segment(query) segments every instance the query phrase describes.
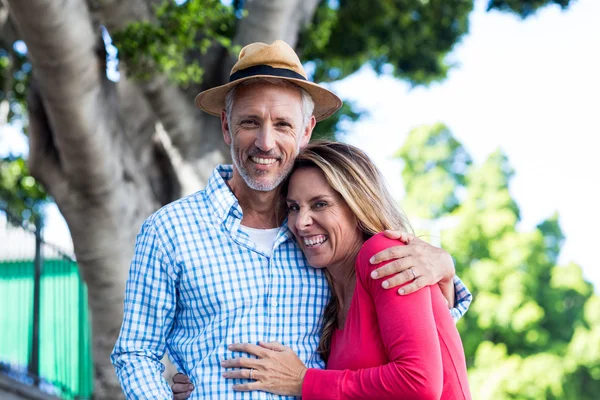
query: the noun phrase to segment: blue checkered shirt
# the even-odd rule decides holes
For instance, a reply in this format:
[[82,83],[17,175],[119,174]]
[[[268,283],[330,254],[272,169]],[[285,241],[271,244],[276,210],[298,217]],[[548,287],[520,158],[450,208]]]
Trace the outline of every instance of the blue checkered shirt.
[[[128,399],[172,399],[172,394],[169,386],[162,376],[164,368],[160,361],[166,350],[170,359],[177,368],[188,375],[195,386],[190,399],[209,398],[248,399],[287,398],[262,392],[234,392],[230,387],[241,380],[225,380],[220,362],[243,354],[229,352],[226,346],[232,343],[256,343],[260,341],[277,341],[292,348],[308,368],[324,368],[324,363],[317,352],[323,312],[330,295],[326,280],[321,270],[310,267],[285,224],[279,229],[271,257],[262,253],[240,228],[242,209],[225,182],[233,176],[232,166],[225,165],[216,167],[204,190],[167,205],[146,220],[138,236],[127,284],[123,324],[111,358],[123,389]],[[470,304],[470,294],[459,279],[456,284],[457,307],[451,311],[454,318],[460,318]]]

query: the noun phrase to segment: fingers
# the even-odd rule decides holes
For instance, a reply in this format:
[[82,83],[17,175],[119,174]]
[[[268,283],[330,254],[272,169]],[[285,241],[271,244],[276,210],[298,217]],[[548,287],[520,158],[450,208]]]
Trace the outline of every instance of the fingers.
[[175,400],[185,400],[189,398],[192,392],[193,391],[186,391],[188,392],[178,393],[176,394],[174,391],[173,398]]
[[395,246],[387,248],[377,253],[369,260],[371,264],[378,264],[383,262],[402,258],[408,256],[412,250],[408,246],[404,245],[398,245],[400,246]]
[[[241,368],[240,370],[224,372],[223,377],[231,379],[257,379],[258,369],[261,364],[261,360],[267,356],[269,351],[283,351],[288,348],[276,342],[259,342],[259,346],[251,344],[233,344],[228,346],[228,349],[232,351],[243,352],[257,356],[258,358],[241,357],[225,360],[221,362],[221,366],[225,368]],[[252,369],[252,376],[251,378],[250,371]]]
[[385,289],[395,288],[403,285],[407,283],[411,282],[421,276],[420,268],[412,266],[390,277],[381,283],[382,287]]
[[232,344],[228,346],[229,351],[234,351],[247,353],[259,357],[264,357],[266,351],[263,347],[247,343],[242,344]]
[[[401,258],[388,263],[372,271],[371,276],[373,279],[380,278],[392,275],[397,274],[410,268],[416,266],[417,260],[411,256],[406,256],[408,257]],[[408,279],[401,283],[407,282],[413,278],[410,272],[406,276]],[[392,287],[397,285],[387,286]]]
[[257,369],[251,369],[245,368],[240,370],[228,371],[223,373],[223,377],[229,379],[236,379],[255,380],[259,380],[261,375]]
[[285,351],[289,349],[289,347],[287,347],[277,342],[265,342],[259,341],[259,346],[260,346],[267,349],[275,351]]
[[380,284],[386,289],[395,288],[402,286],[398,291],[399,294],[409,294],[425,286],[437,283],[431,268],[428,268],[419,257],[410,256],[391,262],[374,271],[371,275],[373,277],[376,273],[379,277],[384,276],[390,276]]
[[416,279],[411,283],[404,286],[398,290],[398,294],[402,295],[406,295],[414,292],[430,284],[426,281],[425,277],[419,277]]
[[225,368],[245,368],[249,369],[252,368],[256,369],[260,363],[258,359],[245,357],[241,357],[239,358],[229,359],[221,362],[221,366]]
[[194,389],[194,387],[187,375],[180,373],[178,373],[173,376],[173,381],[174,383],[171,388],[173,393],[173,400],[184,400],[190,397],[191,394]]
[[182,383],[184,384],[191,383],[191,382],[188,376],[182,373],[177,372],[172,378],[174,383]]
[[406,243],[410,242],[415,236],[405,231],[401,230],[386,230],[383,232],[386,237],[392,239],[396,239]]
[[241,384],[233,385],[232,387],[234,391],[241,391],[243,392],[261,390],[263,385],[259,382],[252,382],[250,383]]
[[190,383],[182,384],[184,383],[176,383],[171,386],[173,392],[178,394],[187,392],[191,392],[194,388],[194,386]]

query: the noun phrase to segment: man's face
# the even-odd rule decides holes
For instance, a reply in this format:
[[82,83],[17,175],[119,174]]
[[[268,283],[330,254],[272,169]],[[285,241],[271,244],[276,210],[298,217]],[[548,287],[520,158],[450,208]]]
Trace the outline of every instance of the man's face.
[[260,191],[270,191],[275,189],[288,175],[301,148],[308,144],[314,123],[314,117],[306,127],[303,123],[301,93],[296,89],[267,84],[256,84],[237,88],[229,122],[223,113],[222,117],[224,138],[231,150],[231,156],[235,167],[247,185],[252,189]]

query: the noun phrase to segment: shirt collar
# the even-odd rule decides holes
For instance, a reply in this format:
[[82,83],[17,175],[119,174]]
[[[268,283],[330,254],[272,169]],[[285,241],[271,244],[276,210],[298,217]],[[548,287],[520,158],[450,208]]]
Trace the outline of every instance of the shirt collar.
[[242,211],[237,199],[226,183],[229,180],[233,177],[233,165],[218,165],[210,176],[207,184],[205,190],[206,195],[218,218],[222,221],[230,214],[239,219],[242,219]]
[[[241,221],[243,214],[242,210],[237,199],[229,187],[226,182],[233,177],[233,165],[218,165],[210,176],[205,189],[206,195],[215,212],[220,220],[224,221],[229,214]],[[289,239],[293,239],[293,235],[287,226],[287,218],[285,218],[278,236],[275,242],[281,243]]]

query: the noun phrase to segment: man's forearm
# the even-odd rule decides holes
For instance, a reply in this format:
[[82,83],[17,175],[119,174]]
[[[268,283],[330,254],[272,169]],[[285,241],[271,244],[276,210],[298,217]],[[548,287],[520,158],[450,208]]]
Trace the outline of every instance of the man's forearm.
[[453,278],[452,280],[446,281],[441,281],[439,282],[439,286],[443,295],[446,300],[449,309],[452,309],[455,305],[455,294],[456,290]]
[[455,299],[453,307],[450,311],[453,318],[456,322],[466,313],[472,301],[472,295],[468,289],[460,279],[456,275],[453,280],[454,284],[454,297]]
[[133,353],[115,353],[111,357],[120,383],[123,391],[127,399],[168,399],[172,398],[172,393],[169,385],[162,375],[165,368],[163,364],[159,361],[141,354],[137,352]]
[[123,324],[112,354],[111,359],[124,392],[128,399],[170,399],[172,394],[169,386],[163,377],[164,365],[160,362],[166,350],[166,339],[172,327],[177,299],[176,300],[175,274],[172,261],[167,256],[168,252],[163,246],[150,220],[146,220],[136,241],[136,246],[126,287]]

